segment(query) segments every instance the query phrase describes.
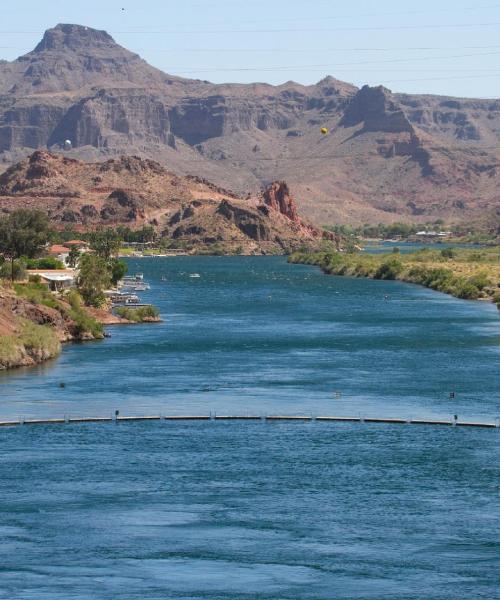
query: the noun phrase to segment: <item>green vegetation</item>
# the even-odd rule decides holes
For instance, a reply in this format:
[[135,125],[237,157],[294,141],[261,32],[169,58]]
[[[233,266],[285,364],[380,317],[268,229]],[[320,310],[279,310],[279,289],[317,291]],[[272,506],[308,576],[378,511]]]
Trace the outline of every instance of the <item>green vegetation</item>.
[[367,239],[378,239],[387,240],[396,238],[404,240],[415,235],[418,231],[437,232],[444,230],[451,231],[451,237],[446,239],[447,242],[460,243],[483,244],[491,244],[498,240],[498,232],[493,228],[489,231],[476,228],[470,225],[445,224],[441,218],[431,222],[417,224],[397,222],[389,224],[366,224],[356,227],[345,225],[325,226],[325,229],[331,230],[352,240]]
[[4,261],[0,266],[0,279],[8,279],[12,282],[24,279],[26,275],[26,267],[24,262],[20,260],[15,260],[10,262]]
[[59,260],[53,257],[46,257],[38,259],[27,259],[24,261],[27,269],[40,269],[49,270],[64,269],[65,265]]
[[138,307],[134,308],[130,307],[120,307],[116,309],[116,314],[122,318],[126,319],[133,322],[140,323],[159,319],[159,312],[156,307],[152,306],[145,306],[143,307]]
[[157,238],[157,234],[154,228],[150,225],[144,225],[141,229],[137,230],[131,230],[130,228],[122,226],[117,227],[116,231],[118,235],[124,242],[131,243],[149,243],[155,241]]
[[319,252],[315,253],[299,252],[292,254],[288,261],[295,263],[318,265],[327,274],[390,280],[399,280],[417,284],[464,299],[490,299],[500,307],[500,247],[486,250],[453,249],[452,253],[427,249],[404,255],[384,254],[375,255],[365,254],[347,254],[335,252]]
[[126,263],[120,260],[116,259],[110,259],[108,262],[108,269],[110,273],[111,282],[113,286],[116,286],[119,281],[125,276],[128,270],[128,267]]
[[121,278],[127,273],[128,268],[125,262],[114,258],[120,249],[122,238],[116,230],[109,228],[98,230],[90,235],[90,246],[94,250],[94,254],[85,254],[80,257],[79,264],[80,271],[77,286],[86,304],[92,306],[99,307],[103,305],[105,300],[103,291],[112,285],[116,285]]
[[60,344],[54,331],[49,325],[40,325],[36,324],[31,321],[22,319],[22,328],[19,340],[30,353],[40,353],[49,356],[54,356],[58,354],[60,350]]
[[89,336],[96,338],[103,338],[103,328],[101,324],[88,314],[84,307],[83,299],[76,290],[69,290],[61,300],[57,298],[48,289],[46,285],[36,282],[29,282],[25,284],[14,284],[13,288],[16,295],[34,304],[44,306],[58,311],[63,318],[72,320],[75,325],[73,335],[78,338]]
[[93,251],[94,249],[95,254],[106,261],[110,260],[114,255],[118,254],[122,241],[121,237],[117,231],[111,228],[107,228],[105,229],[100,229],[90,234],[90,246]]
[[67,261],[68,261],[68,266],[72,268],[76,268],[76,266],[77,266],[82,253],[81,253],[79,249],[73,246],[70,250]]
[[70,290],[66,296],[66,299],[71,307],[67,315],[75,322],[75,332],[78,337],[83,337],[88,334],[95,338],[102,338],[104,334],[104,329],[101,323],[98,322],[85,311],[83,300],[79,293],[75,290]]
[[18,335],[8,335],[0,336],[0,368],[6,368],[19,365],[24,364],[27,357],[36,362],[54,357],[59,354],[61,346],[54,330],[49,325],[39,325],[27,320],[21,319],[21,329]]
[[11,278],[13,282],[15,278],[14,264],[16,260],[22,257],[33,258],[39,253],[49,240],[50,234],[48,218],[44,212],[33,210],[20,209],[13,212],[6,217],[0,219],[0,253],[6,259],[10,260],[11,266]]
[[99,307],[103,305],[105,301],[104,292],[111,284],[111,274],[106,260],[97,254],[84,254],[80,261],[80,270],[77,282],[77,287],[86,304],[90,306]]
[[21,297],[32,303],[49,307],[60,311],[61,307],[60,304],[55,297],[43,283],[35,282],[30,282],[27,284],[14,284],[14,290],[17,296]]

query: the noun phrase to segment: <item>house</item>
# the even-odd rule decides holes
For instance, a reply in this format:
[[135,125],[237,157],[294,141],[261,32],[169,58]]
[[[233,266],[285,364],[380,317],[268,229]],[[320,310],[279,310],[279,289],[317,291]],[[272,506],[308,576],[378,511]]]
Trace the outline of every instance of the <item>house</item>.
[[26,271],[28,276],[38,276],[42,282],[46,284],[51,291],[61,291],[70,288],[75,284],[76,278],[76,271],[73,269],[59,269],[49,270],[31,269]]
[[68,264],[70,249],[65,246],[56,244],[51,246],[48,250],[48,254],[53,257],[56,258],[66,265]]
[[65,247],[69,249],[76,248],[81,251],[86,251],[90,248],[88,242],[81,240],[69,240],[63,244]]

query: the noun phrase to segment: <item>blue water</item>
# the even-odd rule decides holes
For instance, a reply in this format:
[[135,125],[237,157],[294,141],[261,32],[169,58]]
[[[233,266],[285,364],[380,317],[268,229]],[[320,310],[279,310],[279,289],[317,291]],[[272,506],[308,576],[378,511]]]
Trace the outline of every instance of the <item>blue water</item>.
[[[165,321],[161,324],[109,328],[113,338],[99,342],[67,346],[59,359],[37,368],[0,375],[0,417],[108,415],[118,409],[122,414],[195,413],[227,413],[358,414],[382,416],[485,417],[499,416],[500,369],[500,314],[493,304],[463,301],[416,286],[401,283],[330,277],[313,267],[288,265],[283,257],[180,257],[131,260],[129,272],[143,271],[153,289],[140,295],[158,306]],[[448,399],[453,390],[456,399]]]
[[443,242],[435,243],[424,243],[397,241],[383,241],[375,243],[369,243],[365,244],[363,251],[370,254],[378,254],[392,252],[394,248],[398,248],[400,253],[404,254],[413,252],[424,249],[435,250],[439,250],[440,251],[447,248],[455,248],[474,249],[479,250],[486,247],[485,245],[462,243],[464,244]]
[[[151,423],[20,427],[0,430],[0,599],[212,599],[235,600],[425,599],[500,598],[500,437],[498,430],[322,423]],[[297,413],[478,417],[493,418],[500,414],[500,317],[494,305],[462,301],[418,287],[397,283],[327,277],[313,267],[287,265],[283,258],[178,258],[131,260],[131,272],[142,271],[153,288],[142,296],[158,305],[165,320],[162,324],[110,328],[113,337],[101,342],[67,346],[60,358],[42,367],[0,376],[0,417],[108,415],[118,408],[123,414],[166,413]]]

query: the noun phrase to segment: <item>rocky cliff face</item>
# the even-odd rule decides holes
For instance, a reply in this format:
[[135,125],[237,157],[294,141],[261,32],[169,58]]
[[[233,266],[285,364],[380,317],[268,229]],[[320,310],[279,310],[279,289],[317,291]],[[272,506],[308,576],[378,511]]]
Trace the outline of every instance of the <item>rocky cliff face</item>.
[[294,200],[291,196],[287,183],[282,181],[273,183],[265,189],[262,196],[264,204],[274,210],[278,211],[292,221],[296,223],[300,222],[297,211],[296,205]]
[[[263,84],[239,85],[217,85],[170,76],[150,66],[137,55],[117,45],[108,33],[76,25],[60,25],[47,31],[35,50],[10,63],[0,61],[0,158],[6,166],[35,149],[60,149],[68,139],[74,148],[66,155],[96,161],[131,153],[155,159],[179,174],[195,174],[242,193],[251,190],[253,194],[270,181],[285,180],[298,192],[299,208],[319,223],[337,221],[352,222],[404,220],[426,220],[439,217],[457,221],[470,220],[492,210],[500,200],[498,192],[498,172],[500,161],[500,100],[478,100],[396,94],[385,88],[364,86],[361,90],[328,76],[313,87],[290,82],[275,87]],[[330,133],[324,137],[318,129],[328,126]]]

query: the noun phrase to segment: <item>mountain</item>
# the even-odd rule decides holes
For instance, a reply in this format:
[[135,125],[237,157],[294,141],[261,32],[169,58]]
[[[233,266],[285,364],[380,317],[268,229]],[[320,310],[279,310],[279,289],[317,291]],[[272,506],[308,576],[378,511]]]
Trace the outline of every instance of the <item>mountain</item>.
[[341,238],[318,228],[305,221],[299,216],[296,205],[285,182],[274,182],[258,195],[242,198],[201,178],[193,176],[179,176],[167,170],[155,161],[134,156],[126,156],[95,163],[89,163],[45,151],[36,151],[29,157],[7,169],[0,177],[0,211],[8,213],[20,207],[46,211],[55,228],[63,229],[69,227],[74,230],[90,230],[100,226],[125,226],[134,230],[150,224],[164,237],[169,238],[174,246],[191,248],[197,251],[212,250],[218,246],[221,251],[251,254],[287,253],[302,246],[318,248],[323,240],[334,242],[339,249],[342,244]]
[[[426,221],[439,218],[457,222],[498,222],[500,201],[498,186],[500,167],[500,100],[476,100],[423,95],[396,94],[381,86],[357,88],[328,76],[310,87],[291,82],[278,86],[263,84],[216,84],[170,76],[150,66],[138,56],[119,46],[106,32],[77,25],[59,25],[47,31],[36,49],[12,62],[0,62],[0,159],[5,167],[39,148],[61,151],[67,139],[73,147],[65,152],[68,157],[97,161],[128,154],[153,158],[173,172],[205,177],[240,194],[257,190],[275,180],[286,180],[298,196],[300,210],[317,223],[349,223],[407,221]],[[330,129],[326,136],[320,132],[321,126]]]

